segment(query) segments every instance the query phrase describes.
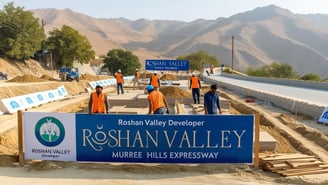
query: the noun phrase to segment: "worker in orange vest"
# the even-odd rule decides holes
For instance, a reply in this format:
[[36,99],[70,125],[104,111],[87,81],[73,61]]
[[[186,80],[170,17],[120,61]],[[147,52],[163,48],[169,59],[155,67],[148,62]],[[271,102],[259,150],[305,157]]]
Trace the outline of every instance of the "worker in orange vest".
[[158,90],[160,86],[160,80],[157,74],[157,71],[154,71],[153,75],[151,76],[149,85],[152,85],[156,91],[157,90]]
[[107,99],[107,95],[104,93],[102,93],[103,87],[102,85],[98,84],[97,83],[95,90],[96,88],[96,91],[92,93],[91,93],[88,105],[88,112],[89,114],[98,113],[109,113],[109,104]]
[[121,71],[119,68],[117,72],[115,75],[117,87],[117,92],[118,96],[120,94],[119,91],[120,89],[121,91],[121,93],[124,94],[123,85],[124,83],[124,79],[122,73],[121,75]]
[[192,95],[194,102],[195,105],[197,99],[197,103],[200,104],[200,92],[201,84],[199,78],[193,73],[192,72],[192,76],[190,80],[190,84],[189,89],[192,89]]
[[169,110],[167,101],[165,97],[160,91],[156,91],[152,85],[148,85],[146,88],[149,94],[148,98],[149,106],[149,113],[150,115],[153,111],[153,114],[164,114],[165,112],[165,107],[166,109],[166,113],[169,114]]

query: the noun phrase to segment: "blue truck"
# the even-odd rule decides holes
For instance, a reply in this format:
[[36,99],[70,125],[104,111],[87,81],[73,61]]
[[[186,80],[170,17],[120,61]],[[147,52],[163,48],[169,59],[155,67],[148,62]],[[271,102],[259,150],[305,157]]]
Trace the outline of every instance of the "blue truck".
[[78,68],[61,67],[59,73],[59,75],[62,81],[70,81],[70,82],[74,80],[78,82],[79,82],[80,78],[78,70]]

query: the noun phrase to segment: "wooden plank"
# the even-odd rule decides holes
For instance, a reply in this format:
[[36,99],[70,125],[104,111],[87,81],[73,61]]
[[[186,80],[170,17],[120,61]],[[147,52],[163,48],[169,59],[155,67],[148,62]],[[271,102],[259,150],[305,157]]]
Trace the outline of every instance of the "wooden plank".
[[286,161],[288,161],[294,163],[300,163],[305,162],[318,161],[318,159],[314,157],[310,158],[306,158],[298,159],[291,159]]
[[292,173],[284,173],[281,175],[288,176],[295,176],[308,175],[317,174],[328,173],[328,169],[320,169],[322,170],[307,171]]
[[315,167],[319,165],[320,164],[325,164],[322,162],[317,160],[315,161],[306,162],[300,163],[294,163],[290,161],[287,161],[287,162],[292,168],[307,167],[313,167],[311,166]]
[[322,170],[322,168],[321,168],[317,166],[318,167],[313,167],[301,168],[297,168],[282,170],[279,172],[284,173],[293,173],[307,171],[311,171]]
[[270,156],[266,157],[260,159],[263,161],[277,161],[281,160],[296,159],[309,158],[313,158],[313,156],[306,155],[302,154],[291,154],[289,155]]
[[279,164],[274,164],[273,163],[272,168],[278,168],[285,167],[285,168],[289,167],[290,169],[291,165],[290,167],[288,163],[281,163]]

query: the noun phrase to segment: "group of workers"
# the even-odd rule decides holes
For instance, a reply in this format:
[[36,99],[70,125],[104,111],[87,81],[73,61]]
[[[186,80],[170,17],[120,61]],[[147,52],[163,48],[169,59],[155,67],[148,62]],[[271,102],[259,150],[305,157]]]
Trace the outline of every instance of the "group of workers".
[[[158,76],[156,70],[151,77],[149,83],[146,88],[148,95],[147,99],[148,99],[149,114],[169,114],[169,108],[168,103],[164,95],[159,90],[160,84],[160,80]],[[88,114],[97,113],[109,113],[109,105],[108,100],[106,94],[102,92],[104,86],[97,84],[95,90],[95,92],[91,93],[88,105]],[[221,107],[220,109],[219,95],[217,91],[217,84],[210,85],[210,90],[204,94],[204,104],[205,114],[222,114]],[[200,104],[200,94],[201,84],[199,78],[193,73],[192,73],[189,87],[192,91],[192,96],[195,105],[196,103]],[[124,79],[120,69],[119,69],[115,75],[116,80],[117,84],[117,94],[124,94],[123,86],[124,82]],[[139,82],[140,74],[137,68],[133,80],[134,88],[137,83],[139,88]]]

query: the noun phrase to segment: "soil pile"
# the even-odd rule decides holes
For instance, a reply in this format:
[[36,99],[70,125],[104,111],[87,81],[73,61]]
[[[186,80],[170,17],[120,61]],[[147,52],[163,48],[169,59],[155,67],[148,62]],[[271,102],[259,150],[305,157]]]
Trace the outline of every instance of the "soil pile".
[[40,76],[44,74],[50,75],[52,74],[51,70],[48,70],[42,67],[40,63],[36,61],[30,59],[23,62],[21,61],[7,61],[1,58],[0,59],[0,67],[1,71],[6,72],[8,75],[9,80],[17,75],[32,74],[33,74],[37,76]]
[[152,73],[142,72],[144,73],[140,73],[140,78],[152,78],[150,77],[154,74]]
[[83,74],[80,76],[80,80],[94,81],[107,79],[114,78],[113,76],[105,75],[97,75],[99,76],[87,74]]
[[167,87],[162,87],[160,88],[160,92],[162,92],[166,98],[176,98],[191,97],[191,93],[181,89],[182,88],[171,86]]
[[176,75],[169,74],[165,74],[159,78],[161,79],[159,80],[169,80],[178,81],[179,80],[176,76]]
[[55,79],[48,75],[43,75],[39,78],[41,79],[48,80],[48,81],[55,80]]
[[8,81],[9,82],[42,82],[47,81],[47,80],[39,78],[35,76],[31,75],[23,75],[21,76],[17,76],[14,78]]

